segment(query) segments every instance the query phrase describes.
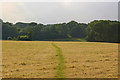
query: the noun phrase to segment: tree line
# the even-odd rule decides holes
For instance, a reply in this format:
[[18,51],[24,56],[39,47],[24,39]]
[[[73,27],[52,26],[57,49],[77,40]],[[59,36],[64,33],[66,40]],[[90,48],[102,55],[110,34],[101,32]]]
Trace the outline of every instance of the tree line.
[[120,22],[118,21],[102,20],[95,20],[87,24],[83,23],[79,23],[75,21],[71,21],[67,23],[51,24],[49,24],[45,25],[40,23],[38,24],[34,22],[28,23],[18,22],[15,24],[7,22],[5,22],[1,21],[2,25],[2,39],[5,40],[20,40],[27,41],[44,40],[58,40],[63,39],[79,38],[84,39],[88,41],[92,41],[113,42],[120,42],[119,37],[120,36],[118,30],[119,32]]

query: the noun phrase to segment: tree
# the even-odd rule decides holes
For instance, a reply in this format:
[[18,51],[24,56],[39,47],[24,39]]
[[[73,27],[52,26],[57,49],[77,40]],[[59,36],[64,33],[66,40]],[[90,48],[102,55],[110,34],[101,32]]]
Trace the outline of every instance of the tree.
[[9,36],[10,37],[17,37],[18,36],[18,32],[16,27],[11,26],[11,24],[5,23],[4,23],[2,25],[2,38],[3,40],[7,40]]
[[117,25],[120,25],[120,22],[116,21],[104,20],[98,20],[100,21],[96,20],[88,24],[88,26],[87,31],[88,29],[87,34],[87,40],[90,41],[99,41],[114,42],[119,42],[118,39],[118,28],[119,26]]
[[29,33],[28,31],[28,35],[27,33],[29,40],[31,40],[32,42],[33,38],[33,33],[32,29]]

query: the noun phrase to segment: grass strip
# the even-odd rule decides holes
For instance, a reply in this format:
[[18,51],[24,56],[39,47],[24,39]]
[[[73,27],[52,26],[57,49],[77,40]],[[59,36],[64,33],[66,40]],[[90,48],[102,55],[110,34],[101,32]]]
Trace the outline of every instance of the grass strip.
[[61,48],[56,45],[53,43],[52,42],[52,46],[56,48],[57,53],[59,62],[58,64],[56,76],[58,77],[56,78],[65,78],[64,72],[63,71],[65,66],[64,65],[64,57],[63,57]]

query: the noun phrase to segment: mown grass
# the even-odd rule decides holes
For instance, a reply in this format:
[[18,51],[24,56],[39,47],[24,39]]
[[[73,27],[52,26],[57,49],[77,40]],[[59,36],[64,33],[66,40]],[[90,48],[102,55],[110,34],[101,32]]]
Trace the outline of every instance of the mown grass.
[[64,55],[65,67],[64,72],[65,70],[64,74],[65,73],[67,78],[117,78],[118,72],[118,44],[116,43],[111,43],[95,42],[55,42],[56,45],[62,49],[62,54]]
[[64,57],[63,57],[61,48],[60,48],[53,43],[52,44],[56,49],[59,63],[58,64],[57,73],[56,74],[57,78],[65,78],[64,72],[63,71],[65,66],[64,63]]
[[3,78],[57,78],[63,78],[61,79],[68,78],[117,78],[118,66],[118,45],[117,43],[113,43],[93,42],[61,42],[63,41],[59,42],[53,41],[55,42],[47,41],[3,41],[2,44],[2,74]]
[[55,74],[56,74],[57,63],[56,56],[56,49],[52,46],[50,42],[44,41],[3,41],[2,44],[2,64],[3,62],[2,67],[2,77],[5,78],[56,78]]

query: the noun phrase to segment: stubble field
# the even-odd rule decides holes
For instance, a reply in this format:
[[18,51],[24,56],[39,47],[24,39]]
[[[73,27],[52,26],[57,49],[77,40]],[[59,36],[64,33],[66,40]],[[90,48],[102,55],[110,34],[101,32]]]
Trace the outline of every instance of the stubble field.
[[5,78],[117,78],[118,72],[118,45],[117,43],[113,43],[87,42],[61,42],[43,41],[2,41],[2,77]]

